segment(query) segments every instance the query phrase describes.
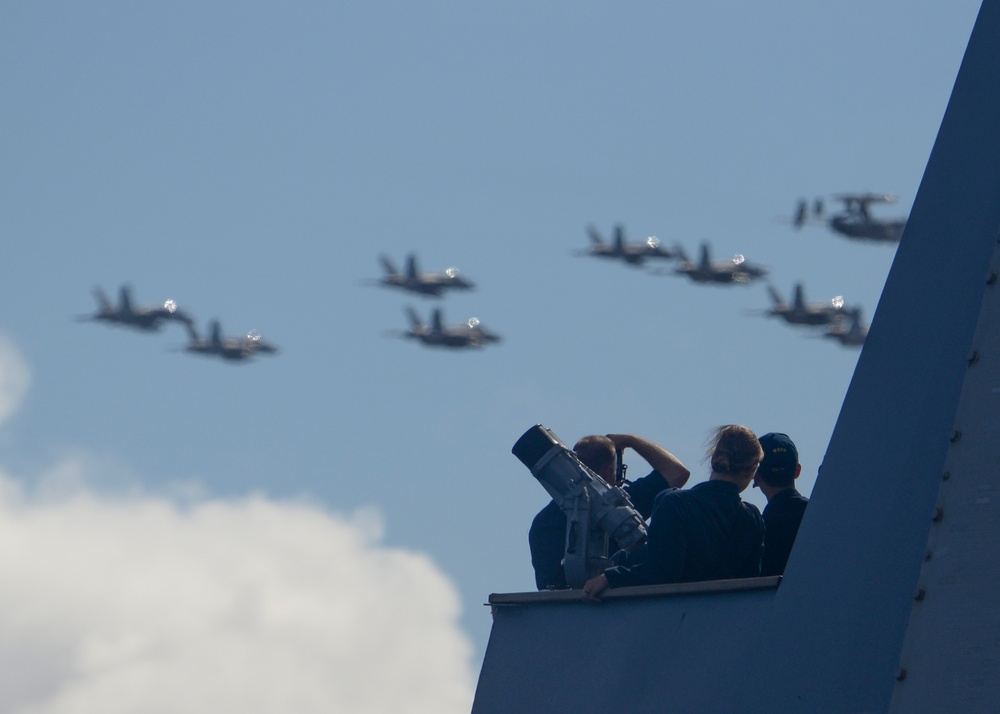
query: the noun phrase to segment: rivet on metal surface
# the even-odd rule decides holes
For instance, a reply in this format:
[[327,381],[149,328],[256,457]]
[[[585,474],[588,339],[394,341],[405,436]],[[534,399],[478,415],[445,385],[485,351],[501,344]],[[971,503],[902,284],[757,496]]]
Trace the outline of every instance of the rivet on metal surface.
[[962,435],[961,431],[956,429],[952,433],[949,439],[950,443],[954,444],[960,441]]
[[970,354],[968,358],[968,365],[971,366],[975,364],[979,361],[980,356],[978,350],[973,350]]
[[925,552],[924,561],[927,562],[931,561],[933,557],[933,552],[929,550]]
[[905,680],[907,675],[907,671],[903,668],[897,669],[895,677],[897,681],[901,681]]
[[942,479],[946,481],[951,479],[951,472],[947,471],[943,473]]
[[932,517],[932,522],[937,523],[941,522],[944,515],[943,508],[939,507],[936,507],[934,513]]
[[920,602],[925,599],[926,593],[923,588],[918,588],[914,596],[915,601]]
[[989,276],[986,282],[986,286],[993,286],[997,282],[998,276],[997,271],[992,271]]

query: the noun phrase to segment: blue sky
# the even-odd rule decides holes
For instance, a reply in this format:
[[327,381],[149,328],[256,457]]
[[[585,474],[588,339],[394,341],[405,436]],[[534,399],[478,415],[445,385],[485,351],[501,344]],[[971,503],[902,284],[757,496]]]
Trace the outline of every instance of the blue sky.
[[[786,296],[800,279],[814,301],[842,295],[872,317],[894,250],[835,237],[821,226],[796,232],[776,219],[792,213],[796,199],[847,191],[888,191],[900,197],[879,215],[906,214],[915,194],[978,8],[978,2],[795,3],[771,0],[757,4],[457,3],[95,3],[66,5],[14,2],[0,8],[0,102],[5,278],[0,283],[3,401],[0,405],[0,471],[20,510],[56,508],[83,496],[109,508],[160,505],[184,521],[207,504],[239,510],[256,499],[279,510],[289,529],[305,512],[365,537],[344,560],[313,553],[308,567],[357,595],[344,609],[386,592],[387,609],[420,611],[442,581],[454,591],[455,607],[439,623],[468,649],[449,643],[460,711],[489,636],[488,594],[532,588],[525,531],[548,496],[509,451],[521,432],[540,421],[569,443],[587,433],[634,432],[664,444],[704,480],[703,443],[712,426],[733,422],[790,434],[799,446],[803,491],[810,491],[858,354],[756,314],[769,303],[763,286],[710,287],[573,254],[586,246],[586,224],[695,249],[706,240],[720,259],[738,252],[769,267],[773,284]],[[239,367],[179,353],[186,336],[175,325],[151,336],[72,319],[93,309],[92,287],[113,293],[126,281],[142,305],[173,299],[202,325],[217,317],[230,334],[257,329],[283,352]],[[398,338],[407,304],[424,313],[439,304],[450,322],[476,316],[505,341],[474,353],[438,352]],[[436,301],[372,287],[382,252],[400,262],[413,250],[427,270],[457,265],[479,288]],[[369,579],[362,561],[398,557],[420,563],[406,588],[385,568]],[[86,543],[93,523],[73,521],[51,536]],[[49,673],[24,702],[60,691],[62,675]],[[31,583],[33,540],[18,554]],[[122,537],[143,523],[124,511]]]

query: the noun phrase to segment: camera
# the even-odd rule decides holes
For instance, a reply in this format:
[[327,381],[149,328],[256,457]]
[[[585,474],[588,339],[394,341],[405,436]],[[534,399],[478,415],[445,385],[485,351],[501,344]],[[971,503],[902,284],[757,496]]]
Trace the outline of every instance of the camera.
[[566,549],[563,562],[567,583],[572,588],[580,588],[589,578],[602,572],[608,563],[607,552],[609,539],[613,539],[621,549],[628,549],[645,541],[646,535],[645,523],[621,488],[610,485],[580,461],[577,455],[547,428],[537,424],[524,433],[512,447],[512,453],[526,466],[559,506],[567,518]]

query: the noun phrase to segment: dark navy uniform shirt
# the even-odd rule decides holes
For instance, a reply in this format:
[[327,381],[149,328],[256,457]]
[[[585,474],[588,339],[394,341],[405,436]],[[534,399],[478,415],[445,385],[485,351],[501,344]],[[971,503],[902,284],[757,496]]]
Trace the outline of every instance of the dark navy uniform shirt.
[[761,571],[762,575],[782,575],[809,499],[799,493],[794,487],[779,492],[770,499],[762,514],[766,528]]
[[647,544],[640,563],[633,558],[626,564],[607,569],[605,573],[612,587],[750,577],[759,576],[764,534],[764,523],[758,508],[741,500],[738,486],[725,480],[709,480],[686,490],[670,490],[657,497],[648,530]]

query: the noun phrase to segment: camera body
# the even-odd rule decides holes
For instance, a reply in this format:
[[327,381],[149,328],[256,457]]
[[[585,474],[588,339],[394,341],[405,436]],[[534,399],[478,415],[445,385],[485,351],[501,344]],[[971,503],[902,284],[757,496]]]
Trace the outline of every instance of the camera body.
[[563,562],[567,584],[572,588],[580,588],[589,578],[602,572],[608,563],[608,543],[611,538],[622,548],[628,549],[643,542],[646,537],[645,523],[621,488],[610,485],[580,461],[577,455],[547,428],[537,424],[525,432],[513,446],[512,453],[526,466],[559,506],[567,518],[566,548]]

